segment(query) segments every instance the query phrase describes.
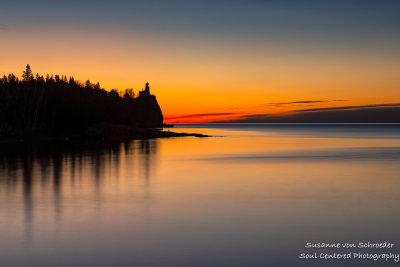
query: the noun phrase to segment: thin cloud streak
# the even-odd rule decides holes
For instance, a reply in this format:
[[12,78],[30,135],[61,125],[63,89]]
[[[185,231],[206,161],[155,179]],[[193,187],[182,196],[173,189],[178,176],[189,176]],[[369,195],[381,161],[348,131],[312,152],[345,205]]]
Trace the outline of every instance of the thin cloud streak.
[[232,115],[236,115],[239,113],[201,113],[199,114],[189,114],[177,116],[168,117],[164,118],[167,120],[178,119],[189,118],[206,117],[221,116]]
[[0,31],[8,31],[8,29],[9,29],[7,24],[1,24],[0,22]]
[[270,103],[266,105],[269,106],[280,106],[284,105],[299,104],[306,104],[321,103],[332,102],[347,101],[345,100],[305,100],[301,101],[297,101],[287,102]]
[[305,112],[324,111],[337,111],[341,110],[345,111],[350,110],[369,109],[378,108],[397,107],[400,107],[400,103],[393,103],[391,104],[374,104],[370,105],[350,106],[335,107],[321,108],[306,109],[298,110],[294,111],[297,112]]
[[251,114],[245,115],[238,119],[219,121],[220,122],[243,123],[400,123],[400,103],[394,103],[392,104],[379,104],[355,106],[336,107],[296,110],[292,112],[281,114]]

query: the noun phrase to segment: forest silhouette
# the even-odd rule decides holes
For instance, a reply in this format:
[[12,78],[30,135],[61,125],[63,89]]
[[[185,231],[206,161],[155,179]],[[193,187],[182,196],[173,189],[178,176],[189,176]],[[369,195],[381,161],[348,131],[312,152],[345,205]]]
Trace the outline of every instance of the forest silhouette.
[[65,75],[49,75],[43,76],[38,74],[34,75],[29,64],[28,64],[22,74],[22,80],[13,74],[4,75],[0,80],[0,136],[12,137],[19,136],[51,136],[77,134],[100,131],[104,131],[105,128],[120,128],[138,129],[162,127],[163,117],[161,110],[154,95],[150,95],[147,83],[148,94],[142,94],[136,98],[132,88],[121,92],[115,89],[108,91],[102,88],[99,83],[92,83],[88,80],[83,83]]

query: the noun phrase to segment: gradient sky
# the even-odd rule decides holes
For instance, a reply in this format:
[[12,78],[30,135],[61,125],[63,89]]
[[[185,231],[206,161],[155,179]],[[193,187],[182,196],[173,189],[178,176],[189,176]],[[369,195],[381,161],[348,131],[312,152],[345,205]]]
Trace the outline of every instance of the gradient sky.
[[400,1],[394,0],[294,0],[265,0],[163,1],[157,0],[135,1],[109,0],[85,1],[3,0],[0,7],[0,75],[12,72],[20,75],[26,64],[30,63],[34,72],[72,75],[81,80],[99,81],[104,89],[117,89],[134,88],[136,92],[143,87],[146,80],[150,82],[153,93],[157,96],[167,122],[193,122],[235,119],[253,114],[272,114],[314,108],[400,103]]

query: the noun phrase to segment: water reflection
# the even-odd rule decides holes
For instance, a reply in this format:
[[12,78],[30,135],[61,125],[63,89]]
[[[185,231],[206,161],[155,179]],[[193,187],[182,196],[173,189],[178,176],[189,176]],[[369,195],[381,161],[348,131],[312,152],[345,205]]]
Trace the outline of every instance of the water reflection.
[[0,266],[7,266],[206,266],[377,266],[375,261],[340,262],[334,261],[299,262],[298,253],[303,252],[305,242],[345,242],[388,241],[396,243],[396,250],[392,251],[398,254],[400,214],[398,189],[400,185],[400,129],[374,128],[370,130],[364,127],[362,138],[353,132],[353,127],[336,129],[332,132],[318,129],[260,127],[261,129],[241,131],[234,129],[181,129],[185,132],[193,131],[222,137],[200,139],[191,137],[114,143],[91,142],[85,143],[65,142],[30,145],[24,144],[0,144]]
[[[31,243],[35,220],[41,220],[35,216],[35,209],[40,209],[43,201],[53,204],[54,224],[57,228],[62,222],[63,210],[63,200],[68,200],[71,194],[76,190],[82,192],[82,188],[93,192],[93,201],[97,212],[101,214],[102,204],[102,195],[110,181],[114,183],[118,180],[120,171],[133,170],[128,178],[132,179],[139,178],[145,180],[145,189],[144,200],[149,201],[150,191],[151,167],[156,165],[158,146],[158,140],[144,140],[108,143],[104,142],[53,142],[31,143],[4,143],[0,145],[0,186],[3,190],[0,193],[15,196],[21,191],[21,200],[22,220],[24,227],[24,239],[26,244]],[[125,160],[121,166],[121,158]]]

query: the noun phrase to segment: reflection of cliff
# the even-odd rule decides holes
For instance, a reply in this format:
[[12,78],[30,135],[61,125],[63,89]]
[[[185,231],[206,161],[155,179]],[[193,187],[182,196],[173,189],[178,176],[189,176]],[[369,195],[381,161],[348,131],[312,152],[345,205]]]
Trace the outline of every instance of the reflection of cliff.
[[[141,196],[148,200],[150,196],[150,186],[151,170],[156,164],[156,158],[158,139],[151,140],[141,140],[111,143],[97,142],[64,142],[22,143],[8,143],[0,144],[0,194],[9,194],[16,199],[9,203],[20,203],[14,207],[7,207],[8,210],[21,208],[26,231],[25,237],[30,240],[38,212],[37,207],[43,209],[44,202],[51,207],[56,222],[61,221],[65,210],[65,206],[75,191],[77,197],[87,197],[89,191],[97,210],[101,212],[103,199],[107,196],[109,185],[118,184],[123,172],[125,181],[121,182],[120,187],[131,184],[134,180],[139,178],[146,185],[142,189]],[[137,159],[137,164],[133,165],[133,159]],[[3,202],[3,207],[8,204]],[[22,195],[18,194],[21,189]]]
[[52,182],[55,194],[59,194],[62,187],[62,181],[65,177],[64,173],[67,167],[69,178],[73,182],[79,177],[83,178],[83,163],[90,167],[90,174],[100,186],[106,169],[112,168],[116,170],[120,167],[120,158],[125,155],[134,154],[139,158],[140,168],[143,173],[148,174],[155,160],[154,156],[157,152],[158,140],[154,139],[142,140],[125,141],[124,143],[116,142],[107,143],[101,142],[61,142],[21,143],[5,143],[0,145],[0,187],[3,184],[14,187],[18,183],[23,182],[24,191],[31,193],[34,183],[40,183],[46,187],[50,181]]
[[152,167],[152,164],[156,164],[154,157],[157,153],[157,144],[158,140],[154,139],[149,139],[151,140],[142,140],[137,142],[140,142],[140,154],[141,156],[139,157],[146,182],[149,182],[150,176],[150,171]]

